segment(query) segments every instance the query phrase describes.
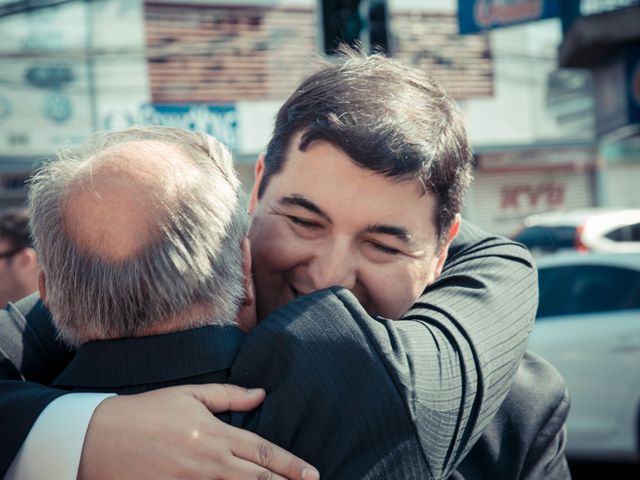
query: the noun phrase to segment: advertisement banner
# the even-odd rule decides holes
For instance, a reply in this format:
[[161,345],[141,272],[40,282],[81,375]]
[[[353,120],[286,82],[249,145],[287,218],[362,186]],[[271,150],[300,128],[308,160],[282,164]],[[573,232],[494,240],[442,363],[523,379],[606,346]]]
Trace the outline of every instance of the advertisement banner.
[[134,125],[156,125],[172,127],[206,133],[212,136],[226,145],[230,149],[235,151],[238,147],[238,124],[236,108],[234,104],[217,105],[201,104],[145,104],[140,107],[138,111],[111,111],[103,119],[104,128],[108,130],[115,130]]
[[458,14],[460,34],[476,33],[495,28],[508,26],[560,16],[560,9],[558,0],[458,0]]

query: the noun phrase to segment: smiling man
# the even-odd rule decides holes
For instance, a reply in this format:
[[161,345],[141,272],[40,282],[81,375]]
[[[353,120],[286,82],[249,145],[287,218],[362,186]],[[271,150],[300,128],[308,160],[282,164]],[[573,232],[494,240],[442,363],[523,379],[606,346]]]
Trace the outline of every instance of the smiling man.
[[[305,135],[301,132],[293,136],[284,167],[267,182],[263,179],[265,170],[263,158],[257,165],[256,186],[251,196],[250,212],[254,218],[251,235],[254,257],[254,281],[261,294],[258,303],[258,313],[261,318],[296,297],[335,285],[349,289],[369,314],[390,318],[398,318],[407,311],[426,286],[432,283],[442,270],[449,242],[458,230],[459,218],[450,229],[446,242],[440,242],[435,220],[436,200],[432,194],[425,193],[418,181],[395,181],[359,166],[344,151],[324,140],[314,140],[303,150],[297,149]],[[259,185],[265,185],[259,201]]]
[[[464,127],[454,102],[430,77],[386,58],[354,56],[341,65],[329,65],[302,83],[281,108],[267,152],[258,162],[249,208],[254,217],[250,234],[259,323],[239,351],[228,380],[242,386],[263,386],[268,392],[264,407],[291,409],[291,420],[264,430],[267,438],[318,467],[329,478],[360,478],[349,475],[349,459],[380,461],[368,478],[446,478],[453,473],[477,442],[488,478],[515,478],[509,474],[490,477],[503,455],[499,449],[503,428],[514,429],[524,403],[510,402],[507,414],[495,417],[510,388],[525,347],[537,304],[536,274],[530,257],[523,247],[459,221],[463,197],[470,180],[471,156]],[[214,438],[198,438],[198,449],[185,440],[184,432],[192,423],[191,412],[203,406],[195,400],[167,417],[153,414],[177,398],[174,393],[158,391],[154,398],[108,398],[95,411],[83,447],[81,465],[96,463],[106,468],[95,478],[126,477],[116,459],[125,454],[144,467],[141,479],[165,474],[160,465],[180,463],[183,477],[198,478],[189,467],[220,451]],[[511,391],[523,392],[522,386],[540,381],[539,404],[530,431],[537,434],[564,399],[562,381],[553,375],[531,375],[528,369]],[[529,438],[509,460],[521,474],[563,458],[561,428],[566,409],[560,409],[561,421],[549,428],[545,441],[552,455],[540,463],[537,452],[529,456]],[[307,427],[316,448],[285,441],[301,424]],[[1,384],[2,390],[21,400],[34,396],[33,387]],[[281,383],[292,378],[299,383],[299,395],[282,397]],[[496,417],[501,419],[494,436],[483,442],[483,433]],[[380,398],[395,400],[395,408],[379,411]],[[392,466],[404,474],[394,477],[379,473]],[[326,462],[342,455],[341,471]],[[149,457],[149,438],[162,461]],[[40,392],[44,404],[60,394]],[[28,411],[30,423],[43,406]],[[211,476],[227,478],[224,471],[211,471]],[[247,378],[259,378],[259,385],[247,385]],[[325,359],[305,369],[310,359]]]

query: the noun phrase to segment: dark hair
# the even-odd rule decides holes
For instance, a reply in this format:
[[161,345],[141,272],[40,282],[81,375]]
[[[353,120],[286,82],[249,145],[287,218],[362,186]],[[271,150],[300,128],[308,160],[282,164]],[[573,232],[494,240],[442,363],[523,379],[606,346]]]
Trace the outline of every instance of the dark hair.
[[32,247],[32,243],[29,223],[30,217],[29,210],[25,208],[18,208],[6,210],[0,214],[0,239],[9,241],[12,250],[17,250]]
[[358,51],[342,48],[343,62],[336,64],[329,64],[302,82],[277,113],[273,135],[266,152],[264,173],[257,197],[262,197],[272,175],[282,170],[293,136],[304,131],[299,147],[302,152],[315,140],[328,141],[345,152],[357,165],[400,181],[420,180],[425,192],[432,192],[437,198],[436,224],[440,241],[444,240],[456,214],[461,211],[464,194],[471,180],[471,154],[465,129],[455,101],[446,93],[442,87],[423,71],[405,66],[380,54],[367,56]]

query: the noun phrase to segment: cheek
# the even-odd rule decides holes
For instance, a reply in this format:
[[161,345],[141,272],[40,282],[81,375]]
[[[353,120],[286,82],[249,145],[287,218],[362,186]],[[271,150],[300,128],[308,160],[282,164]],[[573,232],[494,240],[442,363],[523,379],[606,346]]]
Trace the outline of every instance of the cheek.
[[268,218],[255,223],[251,230],[250,235],[253,261],[256,274],[275,274],[283,272],[293,267],[296,263],[298,257],[297,246],[299,242],[292,235],[291,229],[283,222],[276,218]]
[[371,313],[391,319],[396,319],[406,312],[413,302],[413,296],[411,290],[411,284],[406,276],[401,277],[387,272],[387,275],[379,271],[377,275],[369,277],[368,281],[363,282],[366,290],[366,295],[372,304]]
[[369,278],[367,292],[374,306],[375,313],[384,317],[396,320],[405,314],[424,290],[430,278],[430,269],[424,265],[400,265],[393,268],[376,270],[376,275]]

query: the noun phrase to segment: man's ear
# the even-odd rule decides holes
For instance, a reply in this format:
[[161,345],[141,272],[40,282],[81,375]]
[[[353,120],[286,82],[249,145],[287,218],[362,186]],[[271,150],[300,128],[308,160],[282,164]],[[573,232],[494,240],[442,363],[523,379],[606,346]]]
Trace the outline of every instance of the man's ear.
[[447,257],[449,247],[454,238],[456,237],[459,232],[461,221],[461,216],[458,212],[454,218],[454,220],[449,230],[447,238],[445,242],[442,246],[438,254],[438,258],[435,270],[435,279],[441,274],[445,262]]
[[28,267],[36,261],[36,257],[35,250],[29,247],[25,247],[18,252],[14,256],[13,262],[20,266],[23,269]]
[[242,242],[243,272],[243,278],[244,298],[243,303],[237,315],[236,320],[239,326],[243,331],[248,332],[252,330],[257,324],[255,291],[251,267],[251,252],[249,239],[245,238]]
[[41,271],[38,276],[38,289],[40,297],[43,303],[46,305],[46,279],[45,275],[43,271]]
[[24,266],[28,268],[29,270],[33,271],[39,268],[37,256],[35,249],[31,247],[26,247],[21,253],[21,262],[23,262]]
[[249,203],[249,207],[248,211],[250,215],[253,215],[258,201],[258,191],[263,178],[264,170],[264,160],[265,156],[264,152],[259,155],[256,163],[254,173],[255,171],[255,178],[253,187],[251,191]]

